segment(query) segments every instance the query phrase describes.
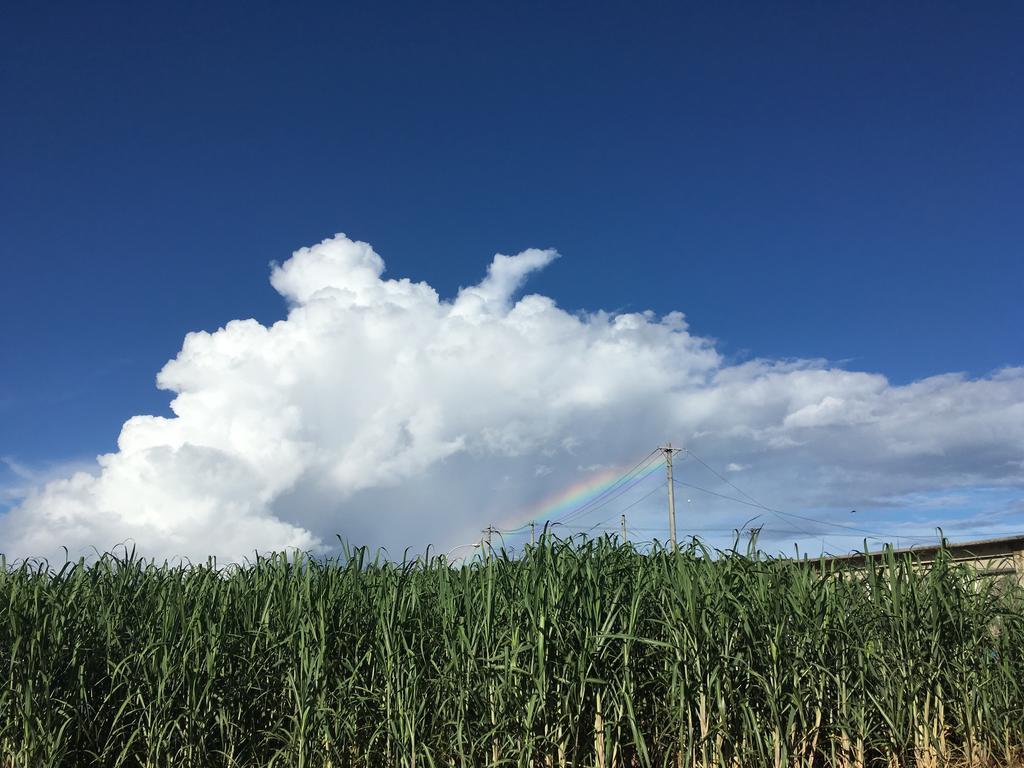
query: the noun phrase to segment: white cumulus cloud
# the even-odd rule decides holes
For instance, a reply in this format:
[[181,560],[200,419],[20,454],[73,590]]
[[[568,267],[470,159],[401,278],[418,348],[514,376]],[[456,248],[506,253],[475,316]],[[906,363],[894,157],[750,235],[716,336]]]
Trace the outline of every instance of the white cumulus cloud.
[[[980,379],[950,373],[895,387],[880,374],[842,370],[819,360],[725,362],[711,340],[692,334],[682,313],[571,313],[543,295],[518,295],[528,276],[558,256],[550,249],[495,256],[483,280],[446,300],[427,284],[383,277],[385,263],[370,245],[340,235],[299,251],[272,271],[271,283],[288,303],[288,317],[268,327],[253,320],[237,320],[214,332],[189,333],[179,353],[157,375],[157,386],[173,392],[172,417],[136,416],[124,423],[116,452],[98,457],[95,468],[37,486],[0,519],[0,541],[8,557],[73,555],[130,541],[146,555],[239,558],[267,549],[333,547],[336,534],[351,542],[421,550],[429,543],[444,548],[470,540],[488,523],[510,521],[552,490],[581,479],[581,466],[614,465],[643,454],[666,438],[690,446],[703,457],[743,476],[744,487],[789,508],[849,508],[907,495],[960,489],[1024,487],[1024,368],[1007,368]],[[702,520],[726,519],[727,509],[709,499]],[[680,463],[684,479],[692,466]]]

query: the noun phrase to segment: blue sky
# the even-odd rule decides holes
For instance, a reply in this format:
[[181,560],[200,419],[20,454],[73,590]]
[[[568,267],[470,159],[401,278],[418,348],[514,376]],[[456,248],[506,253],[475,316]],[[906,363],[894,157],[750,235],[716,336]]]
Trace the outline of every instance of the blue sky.
[[113,449],[122,423],[135,413],[166,414],[171,395],[153,387],[155,373],[180,350],[183,334],[251,316],[265,323],[285,317],[286,305],[268,283],[268,263],[339,232],[371,243],[387,262],[386,276],[428,281],[444,298],[480,281],[492,254],[551,247],[562,256],[531,278],[529,288],[574,310],[685,312],[691,333],[712,339],[725,360],[823,358],[903,384],[950,371],[977,377],[1024,362],[1021,186],[1024,181],[1024,7],[1014,3],[645,4],[441,4],[426,4],[24,4],[8,9],[0,33],[0,251],[5,271],[0,286],[0,454],[42,473],[47,463],[80,461]]

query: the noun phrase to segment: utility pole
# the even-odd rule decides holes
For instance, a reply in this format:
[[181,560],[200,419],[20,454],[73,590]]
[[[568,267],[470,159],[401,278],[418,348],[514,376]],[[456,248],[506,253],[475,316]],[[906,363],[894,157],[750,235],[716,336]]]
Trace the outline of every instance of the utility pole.
[[490,524],[484,531],[484,539],[482,543],[484,550],[484,559],[486,563],[490,559],[491,540],[493,528]]
[[666,464],[668,488],[669,537],[670,542],[673,552],[677,551],[675,502],[674,493],[673,466],[672,458],[674,451],[670,442],[660,449],[664,452]]
[[530,525],[531,535],[531,545],[536,546],[535,526],[535,522],[531,521]]
[[621,535],[623,544],[627,542],[627,538],[626,519],[624,512],[621,516]]

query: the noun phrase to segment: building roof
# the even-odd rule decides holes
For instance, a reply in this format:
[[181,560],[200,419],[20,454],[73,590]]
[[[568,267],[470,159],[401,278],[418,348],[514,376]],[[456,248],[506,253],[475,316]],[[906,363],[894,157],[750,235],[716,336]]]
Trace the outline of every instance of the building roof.
[[[940,549],[944,549],[952,555],[953,560],[970,560],[993,559],[1004,557],[1008,558],[1019,552],[1024,551],[1024,534],[1014,536],[993,538],[954,543],[944,540],[942,544],[919,545],[891,550],[894,554],[909,554],[925,562],[933,560]],[[865,564],[869,559],[878,558],[889,550],[879,550],[866,553],[858,552],[846,555],[826,557],[825,560],[856,567]]]

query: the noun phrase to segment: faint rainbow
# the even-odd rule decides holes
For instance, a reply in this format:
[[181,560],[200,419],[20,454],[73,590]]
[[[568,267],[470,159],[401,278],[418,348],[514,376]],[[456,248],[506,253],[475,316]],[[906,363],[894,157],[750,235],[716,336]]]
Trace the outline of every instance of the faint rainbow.
[[514,516],[503,529],[507,531],[515,531],[533,522],[540,523],[560,517],[596,499],[620,483],[623,488],[658,470],[660,466],[660,460],[650,466],[646,457],[639,465],[635,462],[628,464],[617,465],[592,474],[546,496],[534,505]]

